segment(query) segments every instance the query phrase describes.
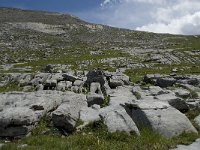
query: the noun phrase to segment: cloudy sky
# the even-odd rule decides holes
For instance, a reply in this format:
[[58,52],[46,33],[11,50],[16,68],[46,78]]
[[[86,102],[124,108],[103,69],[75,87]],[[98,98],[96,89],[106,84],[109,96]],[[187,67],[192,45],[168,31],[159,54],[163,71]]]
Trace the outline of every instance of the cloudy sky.
[[55,11],[59,12],[70,13],[90,22],[110,25],[112,26],[152,32],[163,33],[182,34],[191,35],[189,34],[195,35],[200,34],[200,0],[0,0],[0,7],[14,7],[27,9],[42,10]]

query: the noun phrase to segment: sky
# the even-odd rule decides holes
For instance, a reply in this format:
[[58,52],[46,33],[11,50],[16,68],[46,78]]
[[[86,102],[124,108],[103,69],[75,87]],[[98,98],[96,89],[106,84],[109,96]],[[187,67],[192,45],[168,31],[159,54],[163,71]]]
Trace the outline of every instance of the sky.
[[187,35],[200,35],[200,0],[0,0],[0,7],[12,7],[25,9],[38,10],[43,10],[56,12],[67,13],[77,16],[82,19],[89,22],[108,25],[116,27],[125,28],[136,30],[146,31],[160,33],[182,34]]

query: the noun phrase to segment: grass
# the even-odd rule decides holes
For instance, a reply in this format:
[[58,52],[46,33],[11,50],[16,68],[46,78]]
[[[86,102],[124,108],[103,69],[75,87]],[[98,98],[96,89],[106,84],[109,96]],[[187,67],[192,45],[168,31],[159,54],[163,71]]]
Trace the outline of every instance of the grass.
[[[30,66],[34,69],[31,70],[34,72],[40,71],[42,68],[44,66],[48,64],[67,64],[72,66],[71,69],[76,70],[76,69],[81,70],[89,70],[100,67],[104,66],[104,69],[112,71],[116,69],[112,67],[108,64],[110,63],[102,62],[100,61],[104,59],[105,59],[121,57],[129,57],[128,54],[120,51],[108,50],[103,50],[103,53],[99,55],[91,55],[87,49],[80,51],[79,48],[81,47],[81,43],[80,45],[73,49],[73,48],[62,50],[56,50],[54,51],[55,53],[51,55],[51,57],[44,59],[40,59],[33,61],[34,60],[28,61],[29,62],[22,64],[18,64],[14,66],[17,67],[23,67]],[[89,61],[92,62],[88,65],[84,66],[80,69],[80,64],[81,64],[85,61]]]
[[197,93],[198,92],[193,91],[195,90],[190,90],[190,98],[195,99],[199,97]]
[[141,94],[138,92],[134,92],[135,97],[139,100],[140,98],[141,100]]
[[[37,130],[40,132],[35,132],[32,136],[21,139],[5,145],[0,149],[3,150],[14,150],[18,149],[35,150],[35,149],[42,150],[59,150],[63,149],[76,150],[82,149],[83,150],[89,150],[87,149],[94,150],[92,149],[99,150],[122,150],[120,149],[129,150],[168,150],[169,148],[173,148],[178,144],[189,144],[194,141],[199,136],[196,134],[188,134],[184,133],[177,137],[171,138],[173,139],[168,139],[148,129],[141,129],[141,136],[137,136],[133,134],[128,134],[124,132],[109,133],[106,127],[101,121],[97,122],[91,123],[87,126],[80,132],[76,132],[68,136],[63,136],[59,134],[52,134],[46,135],[42,134],[41,130]],[[40,122],[41,129],[46,129],[44,122]],[[28,145],[24,148],[21,148],[18,146],[26,144]]]
[[15,82],[10,82],[12,83],[8,83],[6,86],[0,87],[0,93],[3,93],[13,91],[22,91],[22,88],[18,86],[19,85]]
[[110,96],[108,95],[109,96],[104,96],[104,101],[101,107],[105,107],[109,105],[110,100]]

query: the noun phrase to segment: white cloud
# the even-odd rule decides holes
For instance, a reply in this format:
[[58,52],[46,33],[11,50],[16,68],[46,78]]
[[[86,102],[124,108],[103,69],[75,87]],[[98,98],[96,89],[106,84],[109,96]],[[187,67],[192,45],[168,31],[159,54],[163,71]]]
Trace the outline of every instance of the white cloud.
[[140,0],[104,0],[101,5],[102,5],[102,12],[97,15],[99,17],[98,19],[107,24],[114,26],[147,31],[161,33],[185,34],[200,34],[200,1],[198,0]]

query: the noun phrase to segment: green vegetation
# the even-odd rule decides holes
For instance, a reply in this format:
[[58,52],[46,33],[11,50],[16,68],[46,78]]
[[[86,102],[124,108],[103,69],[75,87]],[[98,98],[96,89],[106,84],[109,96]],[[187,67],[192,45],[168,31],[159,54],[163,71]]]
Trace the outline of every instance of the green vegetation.
[[103,102],[102,107],[105,107],[109,105],[110,100],[110,96],[105,96],[104,99],[104,104]]
[[0,93],[8,92],[13,91],[22,91],[22,88],[18,86],[18,84],[14,82],[12,82],[6,85],[7,86],[0,87]]
[[141,94],[138,92],[134,92],[134,94],[138,100],[141,99]]
[[[77,150],[81,149],[86,150],[90,149],[101,150],[122,150],[120,149],[129,150],[147,150],[145,149],[152,150],[168,150],[169,148],[173,148],[178,144],[189,144],[198,138],[197,134],[183,134],[177,137],[170,139],[165,138],[158,134],[148,129],[142,129],[141,136],[137,136],[133,134],[128,134],[124,132],[108,133],[106,126],[101,122],[95,122],[90,124],[81,131],[65,137],[57,133],[53,133],[48,135],[42,134],[41,130],[34,132],[33,136],[27,137],[20,140],[15,141],[12,143],[7,144],[0,149],[3,150],[13,150],[17,149],[36,150],[34,149],[43,150],[57,150],[66,149]],[[44,123],[41,123],[40,126],[42,126],[41,129],[43,129]],[[27,144],[27,146],[23,148],[22,146],[20,149],[20,146],[24,145]]]
[[191,98],[195,99],[199,97],[197,93],[198,92],[196,92],[192,90],[190,90],[190,98]]
[[186,115],[192,123],[193,125],[198,131],[200,134],[200,128],[198,124],[194,121],[195,117],[198,117],[196,116],[200,115],[200,110],[189,110],[186,114]]

